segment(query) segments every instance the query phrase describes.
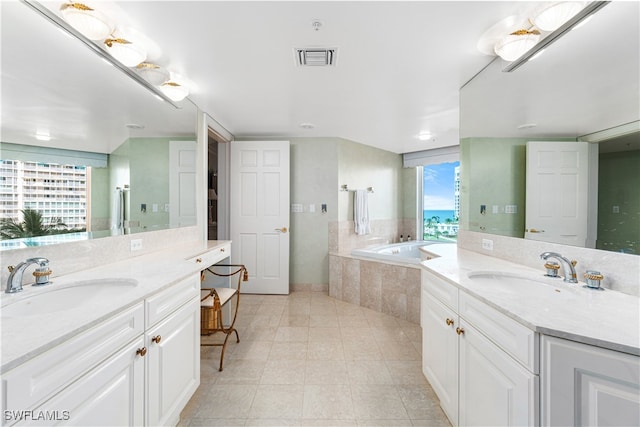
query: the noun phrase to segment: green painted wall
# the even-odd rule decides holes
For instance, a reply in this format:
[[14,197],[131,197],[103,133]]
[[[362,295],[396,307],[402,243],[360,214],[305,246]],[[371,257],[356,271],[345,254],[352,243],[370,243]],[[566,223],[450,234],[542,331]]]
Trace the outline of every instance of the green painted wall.
[[[375,192],[369,195],[369,214],[371,220],[388,219],[398,219],[402,217],[402,195],[400,191],[401,186],[402,156],[394,153],[346,140],[341,140],[338,147],[338,180],[339,186],[346,185],[352,190],[373,187]],[[353,192],[340,192],[338,221],[353,220]]]
[[92,231],[109,229],[110,207],[110,171],[108,167],[103,168],[93,167],[91,169],[91,211]]
[[[515,237],[524,237],[526,143],[527,139],[509,138],[466,138],[461,140],[460,170],[461,176],[461,229]],[[505,205],[517,205],[517,214],[508,214],[504,213]],[[486,207],[485,213],[481,215],[481,204]],[[493,206],[498,206],[498,213],[493,213]]]
[[[640,163],[640,150],[622,152],[606,153],[599,155],[598,204],[598,224],[596,248],[612,251],[640,254],[640,174],[638,170]],[[618,212],[613,211],[616,206]]]

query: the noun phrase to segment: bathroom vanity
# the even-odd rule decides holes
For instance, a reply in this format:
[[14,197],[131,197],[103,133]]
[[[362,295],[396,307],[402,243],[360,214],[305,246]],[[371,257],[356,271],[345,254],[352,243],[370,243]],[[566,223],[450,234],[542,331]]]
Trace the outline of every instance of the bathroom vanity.
[[[27,286],[20,294],[2,295],[2,394],[3,425],[59,424],[72,425],[176,425],[182,410],[200,384],[200,270],[229,257],[230,241],[211,241],[182,246],[55,278],[52,284],[38,289]],[[50,300],[52,304],[34,312],[39,300]],[[56,295],[61,292],[72,305],[65,308]],[[74,305],[74,292],[84,296],[82,301]],[[100,298],[90,297],[95,292]]]
[[439,398],[441,406],[453,425],[640,425],[640,306],[638,297],[610,290],[596,291],[555,279],[544,278],[544,268],[537,270],[462,249],[442,246],[428,249],[436,258],[422,263],[421,324],[423,331],[423,371]]

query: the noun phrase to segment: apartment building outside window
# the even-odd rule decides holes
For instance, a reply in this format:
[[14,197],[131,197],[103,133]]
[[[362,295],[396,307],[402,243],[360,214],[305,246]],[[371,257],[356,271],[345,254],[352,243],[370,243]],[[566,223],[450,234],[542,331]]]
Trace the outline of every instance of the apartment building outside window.
[[22,221],[21,210],[28,208],[40,212],[46,222],[51,218],[61,218],[62,222],[66,224],[68,229],[85,229],[87,221],[87,167],[81,166],[34,162],[25,162],[13,160],[0,160],[0,218],[12,218]]

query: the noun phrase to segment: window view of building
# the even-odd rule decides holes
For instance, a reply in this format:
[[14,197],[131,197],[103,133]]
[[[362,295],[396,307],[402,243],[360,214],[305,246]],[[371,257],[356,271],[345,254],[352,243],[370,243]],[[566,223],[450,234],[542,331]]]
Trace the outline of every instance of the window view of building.
[[57,218],[64,224],[68,230],[82,230],[86,229],[87,191],[87,168],[83,166],[66,165],[8,160],[0,160],[0,219],[13,219],[19,222],[23,221],[22,210],[29,209],[40,213],[45,223]]
[[454,162],[425,166],[423,170],[423,240],[456,241],[459,227],[460,203],[460,181],[459,162]]

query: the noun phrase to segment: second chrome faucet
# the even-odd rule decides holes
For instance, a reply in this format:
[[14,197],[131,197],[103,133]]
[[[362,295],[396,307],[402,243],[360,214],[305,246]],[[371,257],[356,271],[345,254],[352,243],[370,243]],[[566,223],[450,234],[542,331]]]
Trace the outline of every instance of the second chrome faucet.
[[576,261],[571,261],[565,257],[558,253],[554,252],[543,252],[540,256],[541,259],[546,260],[550,258],[558,260],[562,266],[564,274],[564,281],[570,283],[578,283],[576,271],[575,269]]

